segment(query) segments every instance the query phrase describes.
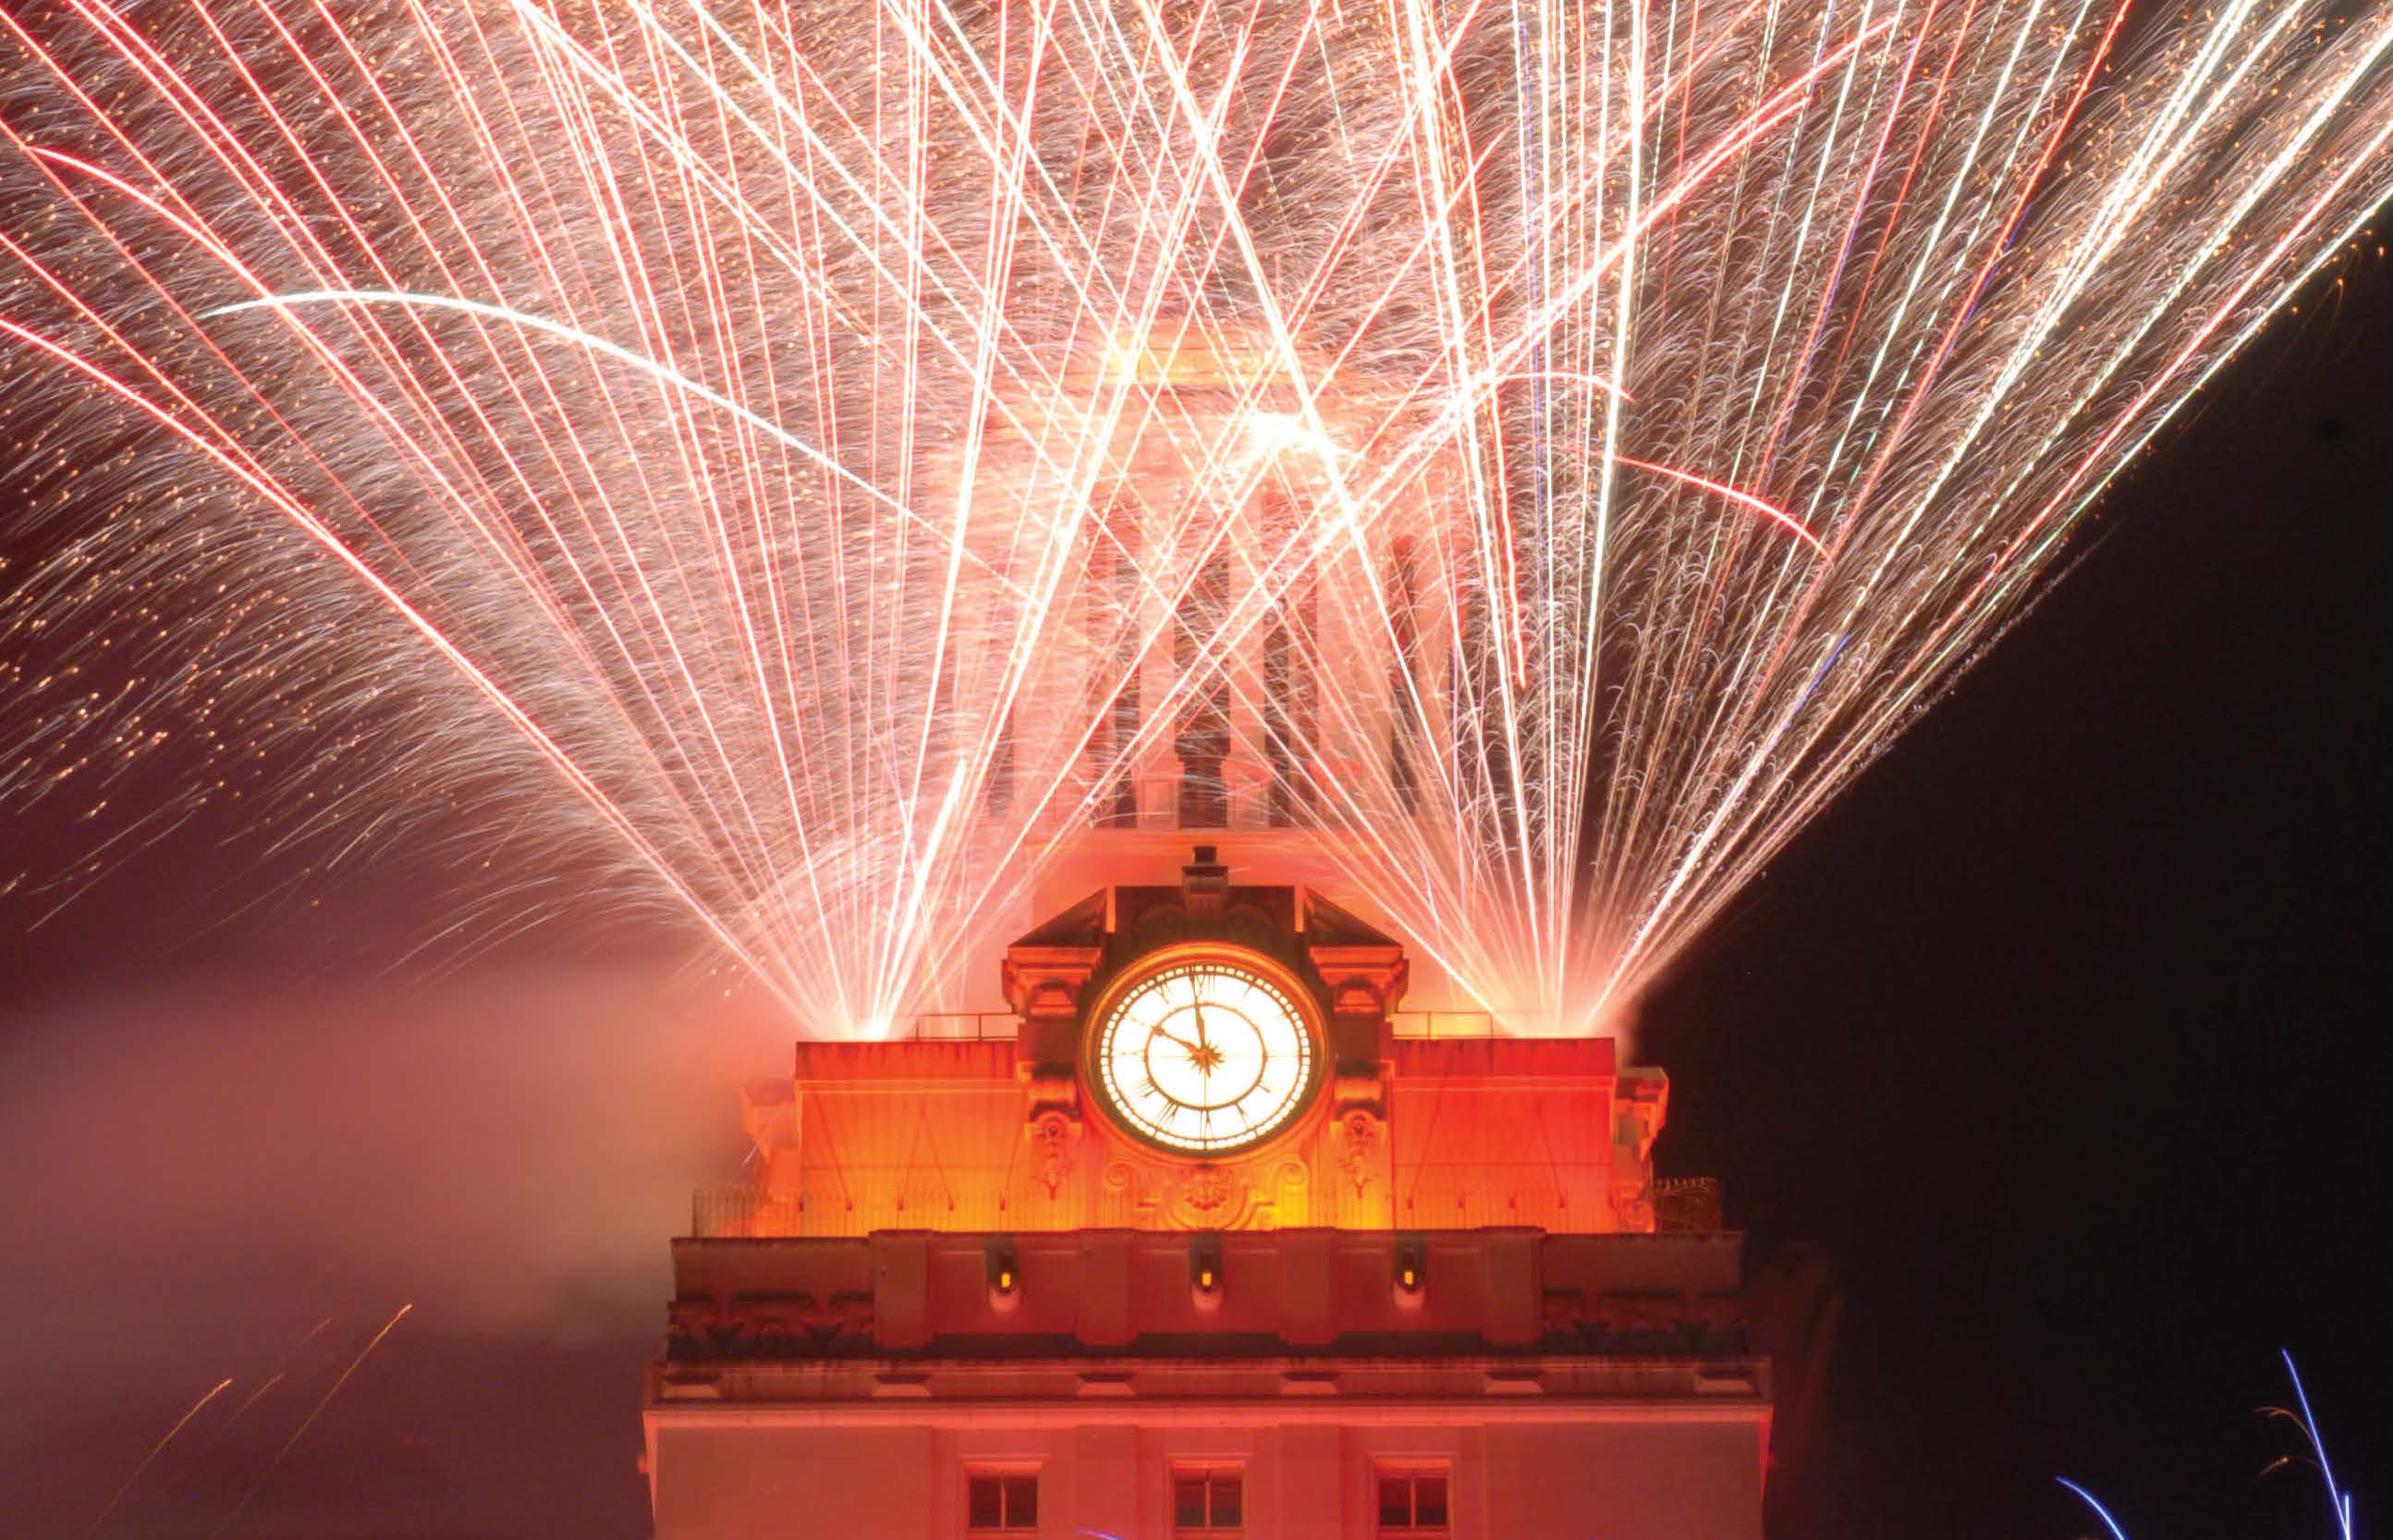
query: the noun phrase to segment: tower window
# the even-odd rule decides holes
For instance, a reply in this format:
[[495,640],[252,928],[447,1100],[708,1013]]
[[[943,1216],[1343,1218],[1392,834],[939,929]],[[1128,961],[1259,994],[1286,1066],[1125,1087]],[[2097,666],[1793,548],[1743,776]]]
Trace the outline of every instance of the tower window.
[[1309,669],[1317,629],[1317,596],[1309,556],[1301,552],[1296,515],[1287,488],[1275,486],[1263,496],[1260,521],[1268,575],[1279,573],[1293,560],[1296,569],[1271,605],[1262,647],[1262,669],[1263,750],[1268,774],[1267,824],[1275,828],[1294,827],[1312,800],[1312,783],[1306,767],[1314,738],[1314,683]]
[[1034,1472],[981,1472],[968,1475],[966,1530],[975,1533],[1031,1533],[1038,1530],[1038,1475]]
[[1173,1471],[1173,1540],[1234,1540],[1242,1534],[1243,1481],[1240,1469],[1214,1468],[1196,1469],[1180,1469]]
[[1182,600],[1174,639],[1174,664],[1187,687],[1187,702],[1178,724],[1173,746],[1180,762],[1179,824],[1182,829],[1213,829],[1228,827],[1227,790],[1223,767],[1231,751],[1231,691],[1219,659],[1206,660],[1205,653],[1228,609],[1229,555],[1218,550],[1203,562]]
[[1376,1533],[1390,1540],[1444,1540],[1448,1534],[1448,1479],[1444,1469],[1383,1470],[1379,1477],[1379,1520]]
[[1388,682],[1390,719],[1387,768],[1391,789],[1400,808],[1407,814],[1418,811],[1420,788],[1419,713],[1422,706],[1418,656],[1419,548],[1411,536],[1398,536],[1393,543],[1386,576],[1384,599],[1393,649]]
[[1112,774],[1113,785],[1098,790],[1092,808],[1097,827],[1134,829],[1139,824],[1138,791],[1128,753],[1137,736],[1141,710],[1137,613],[1139,571],[1129,555],[1136,541],[1134,506],[1123,501],[1110,504],[1091,554],[1091,633],[1107,658],[1096,670],[1099,678],[1118,680],[1111,700],[1092,703],[1101,710],[1098,730],[1091,738],[1091,752],[1099,770]]

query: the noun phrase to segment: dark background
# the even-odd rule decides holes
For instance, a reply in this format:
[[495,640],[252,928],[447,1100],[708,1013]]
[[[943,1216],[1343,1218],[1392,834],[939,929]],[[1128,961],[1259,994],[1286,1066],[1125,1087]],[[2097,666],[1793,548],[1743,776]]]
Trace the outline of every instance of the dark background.
[[[2393,282],[2372,255],[2279,324],[2106,500],[2058,591],[1789,851],[1646,1004],[1638,1051],[1674,1077],[1665,1170],[1718,1174],[1759,1259],[1823,1257],[1840,1294],[1819,1455],[1785,1480],[1802,1535],[2072,1540],[2096,1526],[2052,1479],[2071,1474],[2106,1496],[2137,1539],[2326,1536],[2331,1523],[2314,1475],[2264,1469],[2299,1440],[2253,1409],[2288,1396],[2276,1350],[2296,1352],[2364,1528],[2393,1495],[2382,1279],[2366,1257],[2383,1224],[2388,851],[2382,738],[2393,530]],[[615,1536],[646,1531],[635,1457],[640,1365],[657,1342],[683,1194],[739,1155],[731,1085],[780,1052],[770,1018],[610,936],[601,963],[546,935],[446,980],[338,982],[445,903],[438,863],[389,862],[277,907],[226,918],[247,868],[232,808],[160,840],[35,932],[54,899],[24,887],[0,907],[0,1533],[79,1537],[159,1435],[218,1377],[236,1377],[110,1515],[103,1535],[211,1535],[249,1489],[240,1535]],[[84,834],[66,817],[11,822],[7,872],[69,865]],[[416,1307],[273,1463],[373,1332],[402,1303]]]
[[1759,1259],[1815,1240],[1841,1285],[1825,1423],[1850,1468],[1811,1471],[1834,1515],[1799,1514],[1811,1534],[2055,1537],[2096,1533],[2090,1517],[2052,1478],[2068,1474],[2099,1494],[2136,1538],[2328,1535],[2332,1523],[2313,1470],[2262,1471],[2300,1437],[2253,1408],[2293,1400],[2277,1351],[2295,1353],[2363,1533],[2393,1497],[2393,1429],[2378,1390],[2393,1369],[2380,1262],[2392,1152],[2384,1037],[2393,943],[2385,730],[2393,625],[2393,279],[2373,256],[2285,317],[2108,497],[2070,575],[1895,750],[1815,823],[1646,1005],[1640,1051],[1673,1076],[1665,1171],[1718,1173]]

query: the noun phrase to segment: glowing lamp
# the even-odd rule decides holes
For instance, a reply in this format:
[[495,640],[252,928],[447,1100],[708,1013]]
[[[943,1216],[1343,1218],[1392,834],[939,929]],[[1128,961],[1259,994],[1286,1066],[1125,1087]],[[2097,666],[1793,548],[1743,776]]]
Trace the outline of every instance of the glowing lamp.
[[1010,1308],[1017,1295],[1019,1285],[1017,1250],[1013,1236],[990,1237],[986,1246],[986,1273],[992,1305],[1001,1310]]
[[1218,1297],[1222,1275],[1222,1257],[1218,1237],[1205,1236],[1192,1242],[1190,1255],[1190,1275],[1193,1290],[1199,1305],[1211,1305]]

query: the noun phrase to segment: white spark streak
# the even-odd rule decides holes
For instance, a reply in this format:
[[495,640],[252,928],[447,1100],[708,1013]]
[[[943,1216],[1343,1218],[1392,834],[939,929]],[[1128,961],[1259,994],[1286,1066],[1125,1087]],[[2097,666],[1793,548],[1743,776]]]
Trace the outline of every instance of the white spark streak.
[[[2393,13],[2264,0],[2131,21],[2121,0],[1385,0],[1371,6],[1171,0],[222,0],[161,11],[66,0],[38,18],[0,13],[0,382],[12,385],[13,477],[71,530],[0,617],[19,654],[57,662],[23,685],[0,797],[59,796],[158,741],[152,718],[203,722],[228,763],[291,759],[317,800],[290,838],[348,813],[385,839],[479,803],[570,865],[609,852],[613,891],[658,894],[826,1035],[896,1021],[948,986],[961,951],[1131,792],[1216,798],[1232,827],[1284,825],[1325,849],[1461,991],[1521,1028],[1599,1030],[2033,594],[2087,503],[2228,357],[2352,241],[2393,185]],[[77,662],[127,612],[150,621],[137,687],[95,702]]]

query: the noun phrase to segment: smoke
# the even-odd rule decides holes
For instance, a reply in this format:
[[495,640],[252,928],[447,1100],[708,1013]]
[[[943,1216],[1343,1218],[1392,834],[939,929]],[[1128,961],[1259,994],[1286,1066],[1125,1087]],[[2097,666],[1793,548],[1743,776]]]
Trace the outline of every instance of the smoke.
[[[0,1425],[0,1533],[80,1537],[150,1447],[216,1379],[234,1379],[163,1452],[98,1532],[105,1536],[211,1533],[270,1466],[273,1475],[241,1515],[242,1535],[645,1533],[646,1514],[636,1467],[640,1364],[655,1350],[669,1288],[666,1238],[686,1229],[690,1187],[726,1176],[742,1154],[734,1092],[743,1076],[769,1066],[785,1032],[656,974],[629,970],[490,973],[376,993],[138,986],[0,1021],[0,1226],[11,1260],[0,1274],[0,1363],[13,1390]],[[274,1455],[401,1305],[413,1309],[351,1376],[279,1468]]]

